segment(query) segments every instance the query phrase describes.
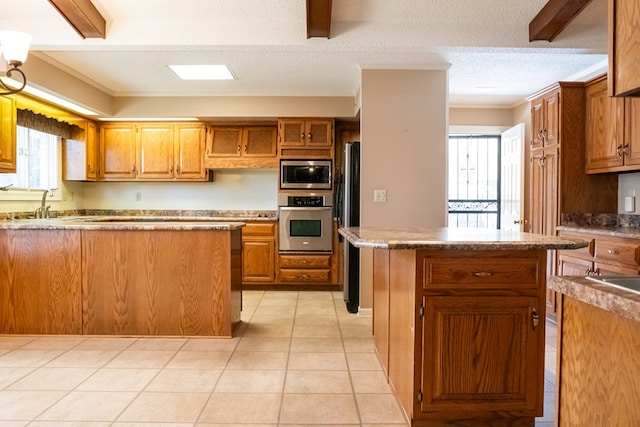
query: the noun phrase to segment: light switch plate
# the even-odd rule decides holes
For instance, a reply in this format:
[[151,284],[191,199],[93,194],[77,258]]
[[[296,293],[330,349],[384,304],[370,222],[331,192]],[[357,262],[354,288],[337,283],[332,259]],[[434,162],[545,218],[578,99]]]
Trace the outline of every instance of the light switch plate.
[[635,197],[633,196],[626,196],[624,199],[624,208],[625,212],[630,213],[636,212],[635,211]]

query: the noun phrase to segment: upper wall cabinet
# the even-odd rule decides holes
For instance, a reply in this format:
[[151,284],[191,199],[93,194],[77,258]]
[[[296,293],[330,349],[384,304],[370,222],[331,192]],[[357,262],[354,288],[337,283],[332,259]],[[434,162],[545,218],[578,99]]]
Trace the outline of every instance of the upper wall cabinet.
[[13,97],[5,96],[0,96],[0,173],[16,173],[16,107]]
[[63,148],[62,152],[63,160],[63,180],[88,181],[96,181],[102,179],[102,172],[100,142],[99,133],[97,125],[91,121],[87,121],[85,127],[85,136],[84,141],[69,139],[63,141]]
[[640,49],[640,12],[640,3],[636,0],[609,0],[609,21],[608,25],[609,31],[609,94],[613,96],[640,96]]
[[587,87],[586,110],[586,173],[598,173],[640,170],[640,99],[634,98],[622,98],[610,97],[607,88],[607,79],[605,75],[590,82]]
[[274,124],[266,126],[209,126],[207,133],[205,164],[207,169],[228,168],[278,168],[277,153],[277,128]]
[[558,88],[532,101],[531,109],[532,131],[531,149],[541,148],[554,145],[558,143],[558,130],[559,124],[558,120],[559,116],[559,107],[560,89]]
[[101,126],[102,169],[105,180],[159,180],[163,181],[186,180],[204,181],[209,178],[204,166],[203,156],[205,139],[205,126],[201,124],[144,123],[114,123]]
[[334,119],[282,119],[278,121],[278,134],[280,157],[288,158],[305,157],[322,158],[333,159],[334,149]]

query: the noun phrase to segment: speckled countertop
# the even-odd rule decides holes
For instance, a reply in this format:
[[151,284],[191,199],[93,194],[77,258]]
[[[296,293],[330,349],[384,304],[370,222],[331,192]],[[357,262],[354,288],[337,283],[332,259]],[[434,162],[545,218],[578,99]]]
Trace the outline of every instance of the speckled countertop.
[[65,217],[45,219],[25,219],[0,221],[0,229],[49,230],[71,229],[92,230],[233,230],[242,228],[245,224],[244,222],[216,217],[200,217],[136,216],[88,216],[84,217]]
[[595,235],[612,236],[630,238],[640,238],[640,229],[627,227],[607,226],[585,226],[568,225],[564,226],[555,227],[557,231],[576,232],[581,232]]
[[603,283],[591,281],[580,276],[553,276],[548,279],[547,284],[548,288],[566,295],[580,301],[633,320],[640,322],[640,294],[629,291]]
[[355,246],[364,248],[401,249],[432,249],[449,250],[453,249],[468,250],[528,250],[551,249],[576,249],[588,246],[587,242],[580,239],[571,239],[502,230],[494,230],[470,228],[409,228],[359,227],[339,228],[339,233]]

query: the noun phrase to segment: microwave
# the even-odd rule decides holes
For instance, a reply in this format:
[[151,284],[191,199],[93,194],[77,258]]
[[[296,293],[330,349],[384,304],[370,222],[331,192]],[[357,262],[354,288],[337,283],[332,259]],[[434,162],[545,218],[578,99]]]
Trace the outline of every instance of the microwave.
[[332,160],[297,160],[289,159],[280,161],[280,189],[286,189],[293,190],[297,189],[314,190],[332,190]]

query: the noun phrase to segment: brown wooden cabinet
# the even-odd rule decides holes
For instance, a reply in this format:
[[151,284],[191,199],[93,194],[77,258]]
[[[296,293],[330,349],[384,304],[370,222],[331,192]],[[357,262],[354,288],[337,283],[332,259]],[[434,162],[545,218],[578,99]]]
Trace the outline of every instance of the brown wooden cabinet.
[[102,179],[102,168],[99,131],[97,125],[91,121],[85,121],[84,140],[68,139],[64,139],[62,152],[63,160],[63,170],[62,175],[64,180],[87,181],[96,181]]
[[146,180],[155,181],[184,180],[203,181],[208,179],[208,174],[205,168],[203,159],[205,131],[204,125],[198,124],[148,123],[140,124],[130,123],[102,124],[101,131],[103,171],[104,180]]
[[611,78],[609,82],[609,94],[613,96],[637,96],[640,92],[640,75],[638,71],[640,67],[640,46],[637,42],[640,38],[640,11],[637,1],[631,0],[609,0],[609,16],[608,20],[609,36],[609,74]]
[[277,153],[277,127],[272,125],[266,126],[210,126],[207,135],[205,163],[207,168],[278,168]]
[[[585,118],[586,96],[584,83],[559,82],[531,97],[532,121],[540,120],[535,117],[541,115],[540,111],[557,110],[553,119],[548,119],[542,133],[533,129],[530,150],[530,193],[529,214],[530,232],[554,236],[562,214],[579,213],[610,213],[617,212],[617,177],[612,174],[589,175],[585,173]],[[547,310],[548,315],[553,316],[557,304],[555,292],[549,290]],[[556,263],[555,252],[551,251],[548,258],[547,277],[555,275]],[[532,126],[541,127],[532,122]],[[537,142],[536,135],[541,135]]]
[[558,235],[577,238],[589,241],[588,248],[570,251],[558,251],[558,275],[567,276],[576,276],[623,275],[640,275],[640,239],[605,235],[574,231],[560,231]]
[[331,254],[299,254],[285,255],[281,254],[279,257],[279,270],[278,274],[280,283],[323,283],[328,284],[331,280]]
[[588,173],[640,170],[640,99],[610,97],[607,88],[607,76],[602,76],[588,83],[586,91],[587,95],[586,108],[587,113],[586,128],[586,169]]
[[278,136],[280,157],[304,157],[325,158],[332,159],[334,152],[334,119],[280,119],[278,122]]
[[242,232],[242,248],[243,254],[242,277],[243,284],[273,284],[275,280],[277,221],[270,221],[268,222],[247,222]]
[[0,173],[15,173],[17,157],[16,148],[16,108],[14,98],[9,96],[0,96]]
[[464,425],[463,419],[474,419],[474,425],[533,425],[534,417],[542,415],[544,375],[544,328],[546,251],[508,251],[396,250],[374,249],[374,339],[376,351],[388,373],[389,381],[412,426]]

